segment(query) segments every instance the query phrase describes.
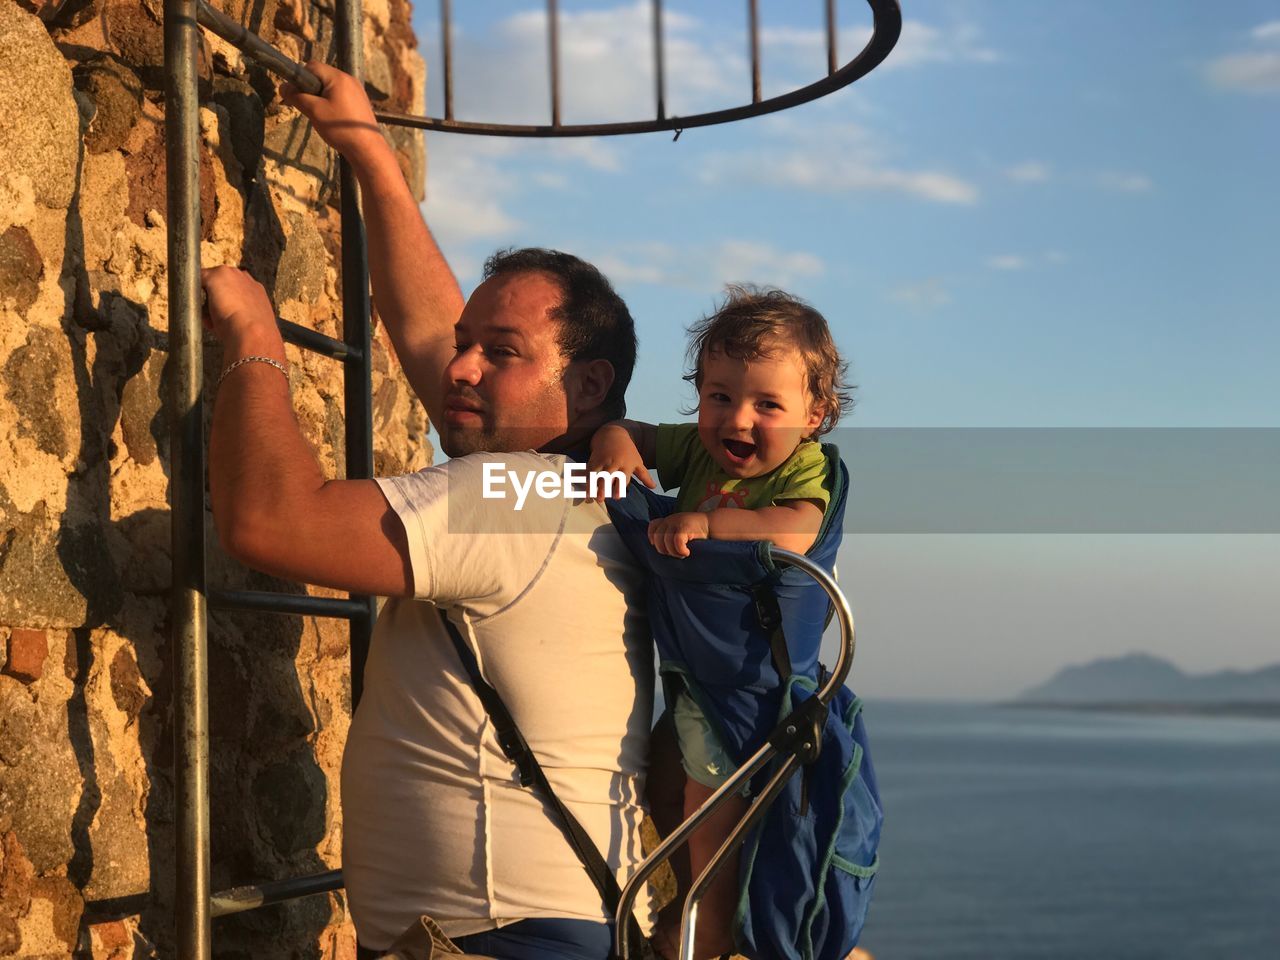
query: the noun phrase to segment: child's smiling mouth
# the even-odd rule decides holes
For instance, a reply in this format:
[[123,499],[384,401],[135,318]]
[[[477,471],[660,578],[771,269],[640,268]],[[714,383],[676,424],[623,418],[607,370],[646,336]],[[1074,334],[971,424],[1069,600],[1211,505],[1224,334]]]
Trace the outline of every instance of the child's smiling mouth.
[[746,441],[731,439],[724,439],[721,444],[733,463],[744,463],[752,457],[756,450],[756,444]]

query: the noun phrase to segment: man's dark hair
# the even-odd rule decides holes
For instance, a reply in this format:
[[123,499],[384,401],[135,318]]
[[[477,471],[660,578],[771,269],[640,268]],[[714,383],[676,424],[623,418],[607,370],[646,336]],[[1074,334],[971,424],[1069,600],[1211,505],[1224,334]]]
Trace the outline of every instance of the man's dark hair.
[[633,372],[637,349],[637,341],[633,319],[625,303],[599,269],[573,255],[544,248],[498,250],[485,262],[482,279],[528,272],[542,272],[555,280],[562,292],[562,300],[549,314],[560,324],[559,347],[568,361],[604,359],[612,365],[614,373],[613,383],[600,409],[610,420],[625,416],[625,392]]

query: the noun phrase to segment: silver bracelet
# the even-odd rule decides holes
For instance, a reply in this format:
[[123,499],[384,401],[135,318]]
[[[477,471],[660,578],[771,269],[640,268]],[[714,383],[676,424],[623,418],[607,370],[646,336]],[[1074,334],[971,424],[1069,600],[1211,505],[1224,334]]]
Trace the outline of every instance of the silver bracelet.
[[241,366],[253,362],[258,362],[267,364],[279,370],[288,380],[289,374],[287,367],[278,361],[270,357],[255,355],[250,355],[235,361],[226,367],[220,376],[215,386],[215,391],[220,388],[222,383],[232,371]]

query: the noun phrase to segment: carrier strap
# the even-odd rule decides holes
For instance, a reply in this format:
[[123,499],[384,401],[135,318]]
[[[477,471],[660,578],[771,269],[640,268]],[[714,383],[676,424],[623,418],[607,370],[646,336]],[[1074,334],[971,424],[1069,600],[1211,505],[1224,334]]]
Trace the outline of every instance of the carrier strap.
[[[556,795],[538,761],[495,688],[482,677],[475,655],[443,608],[438,612],[478,696],[494,727],[499,744],[505,756],[516,766],[522,787],[533,787],[552,807],[560,819],[566,838],[586,870],[611,917],[616,917],[621,892],[615,875],[580,822]],[[634,917],[629,915],[627,935],[631,944],[633,956],[639,956],[644,938]]]
[[[780,606],[776,593],[771,584],[766,581],[758,583],[751,588],[759,623],[768,634],[773,662],[782,684],[786,683],[794,673],[783,626]],[[813,730],[813,741],[815,749],[806,758],[802,758],[805,765],[801,775],[800,814],[807,815],[809,807],[809,790],[813,772],[813,761],[817,759],[821,742],[822,724],[825,720],[825,711],[822,719]],[[828,624],[835,608],[829,603],[827,620]],[[825,667],[820,666],[820,674],[825,674]]]
[[762,582],[751,587],[758,620],[762,628],[768,633],[773,662],[783,684],[791,677],[793,670],[786,639],[783,629],[781,609],[774,588],[767,582]]

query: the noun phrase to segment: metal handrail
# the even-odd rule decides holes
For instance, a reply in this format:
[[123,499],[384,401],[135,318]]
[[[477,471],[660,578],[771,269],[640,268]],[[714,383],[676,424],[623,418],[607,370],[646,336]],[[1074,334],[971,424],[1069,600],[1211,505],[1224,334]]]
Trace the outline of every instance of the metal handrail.
[[[787,723],[794,714],[786,719],[780,736],[773,736],[744,763],[685,821],[678,827],[645,859],[623,887],[615,919],[615,950],[622,960],[629,960],[629,947],[625,931],[639,891],[648,879],[713,813],[741,791],[748,781],[785,750],[789,753],[741,820],[691,887],[683,908],[681,934],[681,960],[692,960],[698,907],[710,884],[748,832],[764,815],[773,799],[800,765],[799,755],[816,746],[804,740],[805,729],[798,723]],[[771,553],[774,562],[797,567],[815,579],[827,594],[833,606],[840,629],[840,645],[836,664],[827,680],[812,697],[825,708],[845,681],[851,668],[856,644],[853,617],[847,600],[832,577],[822,568],[803,555],[773,547]]]
[[[881,64],[895,46],[901,34],[902,18],[898,0],[865,0],[873,15],[873,33],[864,48],[844,66],[835,70],[835,23],[834,0],[828,0],[826,22],[829,75],[808,85],[768,99],[760,97],[759,26],[754,0],[749,1],[749,29],[752,58],[752,101],[743,106],[678,117],[666,116],[663,55],[661,2],[654,0],[654,43],[657,116],[651,120],[614,123],[562,124],[559,117],[559,81],[556,3],[549,3],[548,27],[552,97],[550,125],[503,124],[456,120],[453,115],[452,50],[448,0],[442,0],[442,31],[444,35],[445,87],[445,117],[441,118],[375,109],[375,118],[382,123],[419,129],[478,135],[539,138],[625,135],[649,132],[676,131],[727,123],[784,110],[821,98],[856,81]],[[271,71],[293,82],[306,93],[320,93],[323,85],[315,75],[201,0],[197,0],[201,23]]]

